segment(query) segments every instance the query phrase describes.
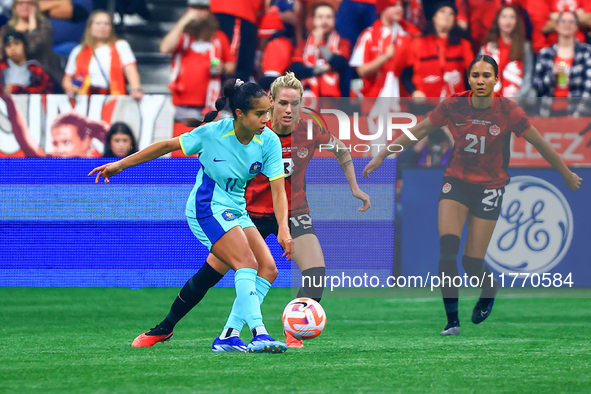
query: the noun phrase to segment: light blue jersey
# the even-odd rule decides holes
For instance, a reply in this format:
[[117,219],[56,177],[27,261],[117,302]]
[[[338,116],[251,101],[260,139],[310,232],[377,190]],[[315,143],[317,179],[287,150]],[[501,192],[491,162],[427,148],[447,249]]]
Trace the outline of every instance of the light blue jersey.
[[271,181],[284,177],[284,167],[282,157],[282,149],[280,139],[272,130],[266,127],[262,134],[254,136],[247,146],[240,143],[234,132],[234,121],[231,117],[217,122],[208,123],[180,136],[180,145],[185,155],[200,154],[199,158],[201,166],[196,179],[196,183],[187,201],[186,210],[187,217],[200,219],[212,216],[214,212],[224,210],[224,214],[230,219],[232,213],[238,217],[246,214],[245,188],[248,182],[261,171]]

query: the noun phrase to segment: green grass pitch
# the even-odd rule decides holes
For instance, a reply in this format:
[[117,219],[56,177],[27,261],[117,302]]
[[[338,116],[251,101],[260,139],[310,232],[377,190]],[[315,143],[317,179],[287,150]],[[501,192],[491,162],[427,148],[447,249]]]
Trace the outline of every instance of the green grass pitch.
[[[211,343],[222,329],[233,299],[234,289],[213,289],[199,306],[177,325],[174,337],[170,342],[149,348],[131,348],[133,338],[155,325],[165,316],[178,288],[154,288],[135,290],[115,288],[0,288],[0,392],[29,393],[198,393],[202,392],[233,393],[277,392],[310,393],[558,393],[591,393],[591,301],[587,298],[502,298],[497,301],[491,317],[477,327],[469,321],[474,299],[460,300],[461,333],[459,337],[439,337],[445,321],[441,299],[391,298],[324,299],[323,304],[328,316],[327,327],[321,337],[305,342],[306,349],[290,349],[286,354],[212,354]],[[281,312],[291,297],[290,289],[272,289],[263,306],[264,319],[271,335],[281,338]],[[243,340],[249,341],[249,332],[244,329]]]

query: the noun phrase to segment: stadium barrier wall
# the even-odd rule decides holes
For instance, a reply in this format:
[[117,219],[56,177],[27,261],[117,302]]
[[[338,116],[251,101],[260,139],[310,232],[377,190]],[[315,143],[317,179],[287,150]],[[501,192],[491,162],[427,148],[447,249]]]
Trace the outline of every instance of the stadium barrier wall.
[[[589,235],[591,231],[591,188],[588,182],[591,177],[591,169],[580,168],[573,170],[585,180],[577,194],[570,191],[557,171],[542,169],[510,169],[511,182],[506,188],[502,204],[501,214],[491,240],[485,260],[493,270],[496,278],[500,274],[505,273],[505,287],[509,287],[508,277],[512,282],[510,275],[521,274],[512,287],[521,287],[527,273],[541,276],[545,273],[558,274],[564,279],[570,274],[574,287],[591,287],[591,270],[589,266]],[[402,245],[401,275],[437,275],[439,256],[438,211],[438,199],[442,183],[443,169],[407,169],[402,173],[404,185],[401,197],[402,212],[400,212]],[[467,233],[464,228],[458,261],[460,275],[464,274],[460,261]],[[532,286],[532,281],[527,279],[524,286]]]
[[[93,168],[110,161],[106,159],[28,159],[0,159],[0,279],[0,286],[141,287],[181,286],[197,271],[207,258],[208,252],[189,230],[184,213],[187,198],[194,184],[199,165],[198,159],[159,159],[127,170],[113,178],[110,184],[96,184],[87,175]],[[340,167],[334,159],[312,159],[308,167],[306,181],[313,223],[324,252],[327,265],[347,269],[367,267],[366,262],[371,262],[371,268],[390,275],[392,271],[394,227],[395,160],[386,160],[382,171],[366,181],[360,174],[368,160],[354,159],[357,178],[362,189],[372,197],[372,208],[366,213],[357,212],[362,203],[353,197]],[[291,287],[291,264],[281,257],[282,251],[272,235],[267,241],[278,265],[280,275],[273,286]],[[233,286],[233,273],[231,272],[220,282],[219,286]]]

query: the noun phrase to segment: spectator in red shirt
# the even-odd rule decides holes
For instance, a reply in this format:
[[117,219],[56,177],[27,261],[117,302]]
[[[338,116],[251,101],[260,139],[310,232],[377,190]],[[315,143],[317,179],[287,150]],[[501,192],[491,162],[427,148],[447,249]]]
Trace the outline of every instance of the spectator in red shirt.
[[7,94],[48,94],[53,92],[54,84],[50,76],[40,67],[39,63],[33,60],[27,61],[26,53],[27,47],[26,39],[23,33],[15,31],[7,31],[3,38],[3,56],[4,60],[0,63],[0,81],[3,92]]
[[499,80],[495,87],[495,92],[505,97],[522,97],[527,96],[531,89],[531,80],[533,72],[533,53],[530,43],[526,41],[524,25],[517,8],[513,6],[502,6],[496,16],[493,24],[484,41],[480,53],[493,57],[499,66]]
[[[383,98],[378,100],[362,100],[361,105],[362,112],[367,115],[368,129],[370,133],[375,134],[380,130],[379,123],[380,114],[390,112],[399,112],[401,109],[399,100],[392,100],[393,97],[409,97],[410,95],[401,85],[400,80],[402,72],[406,64],[406,54],[411,43],[412,38],[420,33],[416,27],[403,19],[404,10],[402,1],[390,0],[386,1],[382,0],[377,3],[380,14],[380,18],[360,35],[349,64],[356,69],[357,73],[363,80],[363,86],[360,91],[362,97],[378,97]],[[379,144],[388,143],[384,132],[372,147],[372,155],[376,156],[379,152]]]
[[[388,2],[381,2],[380,17],[372,26],[362,32],[358,40],[350,60],[349,65],[355,68],[358,74],[363,80],[363,87],[361,91],[364,97],[400,97],[409,96],[408,92],[400,90],[399,78],[405,63],[405,54],[413,37],[420,35],[418,29],[403,19],[403,1],[392,0]],[[389,89],[383,90],[387,80]]]
[[258,32],[260,43],[261,52],[260,61],[260,74],[259,85],[268,92],[271,85],[276,78],[284,74],[290,67],[293,54],[295,41],[294,32],[292,28],[285,29],[280,14],[271,8],[269,12],[261,19]]
[[411,45],[408,55],[408,66],[405,70],[402,78],[402,82],[407,91],[417,98],[428,97],[446,97],[465,89],[465,72],[473,58],[473,54],[470,42],[462,38],[462,31],[456,24],[455,20],[456,10],[452,2],[440,2],[435,9],[435,13],[428,21],[422,37],[415,39]]
[[[534,51],[539,52],[541,48],[552,45],[557,42],[558,38],[557,23],[560,12],[569,11],[574,12],[577,16],[582,26],[587,26],[591,25],[591,0],[539,0],[537,1],[529,1],[527,5],[534,26],[533,43]],[[576,37],[580,42],[585,42],[585,36],[583,32],[578,31]]]
[[296,49],[291,67],[297,78],[301,80],[309,94],[316,97],[338,97],[342,96],[340,85],[341,75],[347,67],[351,49],[349,41],[339,36],[335,29],[335,10],[329,3],[318,3],[314,9],[314,29],[310,34],[305,42],[301,42]]
[[522,17],[529,19],[526,13],[521,13],[521,4],[526,0],[489,0],[485,1],[479,0],[454,0],[458,11],[457,16],[457,23],[460,28],[469,31],[474,52],[478,53],[485,37],[496,19],[495,15],[502,5],[512,5],[519,9],[518,14],[522,14]]
[[[209,8],[209,0],[189,0],[186,12],[161,42],[160,49],[162,53],[173,55],[171,63],[170,89],[175,110],[173,138],[191,130],[181,124],[183,119],[192,118],[203,118],[204,114],[215,108],[215,101],[221,96],[221,85],[222,75],[234,74],[236,64],[235,59],[231,53],[229,41],[224,33],[219,30],[219,24]],[[172,157],[187,157],[180,151],[174,151]]]
[[[233,56],[236,60],[236,69],[235,73],[236,77],[244,81],[248,81],[254,74],[255,54],[258,46],[257,35],[257,18],[265,3],[261,0],[241,0],[237,1],[221,0],[211,0],[210,8],[215,15],[219,23],[221,31],[226,35],[230,42],[230,46]],[[189,3],[201,3],[208,2],[208,0],[189,0]]]

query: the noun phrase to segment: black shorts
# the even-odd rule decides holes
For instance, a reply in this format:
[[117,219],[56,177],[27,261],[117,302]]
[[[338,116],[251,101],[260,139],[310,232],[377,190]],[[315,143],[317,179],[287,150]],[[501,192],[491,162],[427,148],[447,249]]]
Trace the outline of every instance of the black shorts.
[[[294,239],[305,234],[316,234],[312,224],[312,220],[309,214],[304,214],[294,217],[290,217],[289,223],[291,235]],[[278,230],[278,225],[276,219],[260,219],[251,217],[251,219],[264,239],[266,239],[268,235],[273,234],[277,236]]]
[[443,179],[439,200],[448,199],[456,201],[464,205],[469,208],[469,213],[479,218],[490,220],[497,220],[499,216],[505,187],[494,189],[486,188],[485,186],[468,183],[456,178],[446,176]]

